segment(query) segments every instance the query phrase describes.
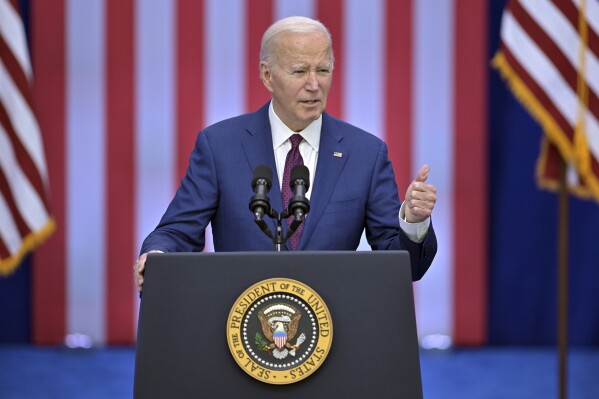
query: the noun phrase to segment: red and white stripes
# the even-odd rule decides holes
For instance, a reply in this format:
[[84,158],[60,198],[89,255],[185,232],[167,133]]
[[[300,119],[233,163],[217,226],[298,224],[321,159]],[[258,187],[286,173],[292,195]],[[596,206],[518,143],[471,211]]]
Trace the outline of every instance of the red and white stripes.
[[13,1],[0,0],[0,276],[11,273],[25,255],[54,231],[54,222],[51,215],[48,197],[48,172],[40,128],[36,117],[32,99],[31,87],[33,79],[26,34],[17,4]]
[[86,334],[98,343],[125,343],[134,341],[137,300],[133,285],[131,268],[142,239],[154,228],[178,185],[198,130],[212,122],[257,108],[269,98],[259,80],[258,55],[261,34],[274,19],[299,14],[321,19],[333,33],[336,61],[328,111],[387,140],[401,195],[422,163],[431,165],[430,181],[438,186],[439,200],[433,219],[439,240],[439,253],[429,273],[415,288],[420,335],[437,333],[451,335],[457,343],[475,344],[485,342],[486,309],[485,152],[486,8],[480,1],[394,1],[322,0],[300,1],[274,0],[162,0],[153,2],[126,0],[58,0],[50,6],[44,0],[32,0],[34,72],[38,83],[35,97],[47,145],[50,180],[54,194],[57,232],[37,253],[34,272],[34,340],[41,343],[60,342],[68,332]]

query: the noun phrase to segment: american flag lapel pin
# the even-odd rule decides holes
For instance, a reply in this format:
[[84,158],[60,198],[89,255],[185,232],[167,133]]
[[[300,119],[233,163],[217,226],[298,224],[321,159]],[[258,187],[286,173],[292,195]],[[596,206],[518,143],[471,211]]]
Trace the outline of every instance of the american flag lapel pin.
[[333,152],[333,156],[336,157],[341,158],[343,154],[340,152]]

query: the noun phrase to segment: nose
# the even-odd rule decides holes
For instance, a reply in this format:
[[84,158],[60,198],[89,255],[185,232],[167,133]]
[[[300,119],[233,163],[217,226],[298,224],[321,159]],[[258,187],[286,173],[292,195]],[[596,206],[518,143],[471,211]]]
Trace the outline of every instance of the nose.
[[316,71],[311,71],[306,74],[306,82],[305,89],[309,91],[314,91],[318,90],[319,86],[318,76],[317,75]]

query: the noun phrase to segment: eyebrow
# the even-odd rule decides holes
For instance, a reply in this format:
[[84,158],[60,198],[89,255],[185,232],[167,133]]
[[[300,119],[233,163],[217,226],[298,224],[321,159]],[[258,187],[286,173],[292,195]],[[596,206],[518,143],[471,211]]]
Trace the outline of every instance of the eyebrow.
[[[289,68],[294,69],[299,69],[308,68],[312,67],[309,64],[305,63],[298,63],[294,64],[290,64],[289,67]],[[322,68],[329,68],[331,67],[331,63],[329,62],[327,63],[322,64],[318,64],[314,67],[317,69]]]

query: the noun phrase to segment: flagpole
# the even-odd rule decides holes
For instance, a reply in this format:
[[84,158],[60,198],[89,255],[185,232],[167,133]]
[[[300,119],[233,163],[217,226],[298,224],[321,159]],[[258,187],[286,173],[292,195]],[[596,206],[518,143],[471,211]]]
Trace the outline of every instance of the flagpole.
[[566,178],[566,164],[563,158],[560,156],[559,175],[560,182],[559,189],[558,244],[558,288],[557,292],[558,302],[558,327],[559,377],[559,399],[565,399],[567,396],[567,383],[568,327],[568,244],[568,228],[569,196]]

